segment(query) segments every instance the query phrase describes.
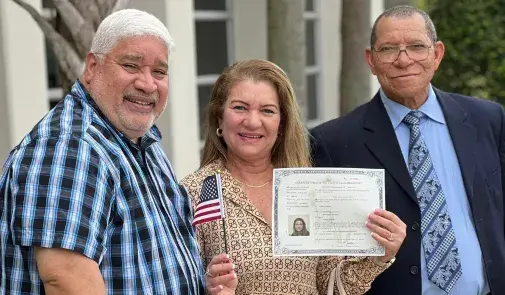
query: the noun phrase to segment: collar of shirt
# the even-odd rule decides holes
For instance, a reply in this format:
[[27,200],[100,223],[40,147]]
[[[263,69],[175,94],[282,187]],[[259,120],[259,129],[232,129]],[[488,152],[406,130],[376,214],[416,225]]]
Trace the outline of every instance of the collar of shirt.
[[157,127],[158,126],[153,125],[144,136],[140,139],[140,145],[135,143],[116,128],[99,108],[96,103],[82,83],[78,79],[74,84],[72,93],[92,108],[104,121],[109,129],[114,132],[120,135],[123,140],[128,143],[128,145],[135,149],[140,149],[144,150],[152,144],[161,140],[161,133]]
[[[431,84],[430,83],[428,97],[426,101],[418,110],[426,115],[421,122],[427,118],[429,118],[434,121],[445,125],[446,121],[441,107]],[[380,92],[381,100],[385,107],[394,129],[398,127],[404,118],[411,110],[407,107],[399,103],[394,101],[387,97],[387,96],[381,87]]]

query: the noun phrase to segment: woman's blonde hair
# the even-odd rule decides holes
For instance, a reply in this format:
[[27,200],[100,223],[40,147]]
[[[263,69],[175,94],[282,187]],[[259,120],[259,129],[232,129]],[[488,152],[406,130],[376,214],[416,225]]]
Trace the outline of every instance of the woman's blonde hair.
[[293,88],[285,72],[275,64],[265,60],[254,59],[250,60],[240,61],[225,69],[214,85],[207,111],[206,120],[205,143],[201,163],[202,167],[218,159],[226,163],[227,157],[227,147],[222,137],[217,136],[216,131],[219,127],[219,123],[222,118],[225,106],[230,90],[237,82],[248,81],[258,82],[262,81],[270,83],[276,90],[279,100],[281,119],[278,138],[272,149],[271,161],[275,168],[296,167],[307,167],[311,166],[308,137],[308,133],[301,120],[298,106]]

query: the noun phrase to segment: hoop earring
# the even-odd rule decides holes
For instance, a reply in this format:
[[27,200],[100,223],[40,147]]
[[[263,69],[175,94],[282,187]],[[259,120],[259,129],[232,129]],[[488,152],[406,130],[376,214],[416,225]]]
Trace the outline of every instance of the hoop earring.
[[221,128],[217,128],[216,130],[216,134],[218,137],[222,137],[222,134],[223,132]]

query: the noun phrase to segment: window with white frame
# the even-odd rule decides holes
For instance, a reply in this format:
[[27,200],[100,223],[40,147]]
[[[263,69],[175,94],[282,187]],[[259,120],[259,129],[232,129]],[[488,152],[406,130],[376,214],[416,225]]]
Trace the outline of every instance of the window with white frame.
[[320,0],[305,0],[305,9],[304,13],[305,25],[306,49],[306,65],[305,72],[306,80],[307,114],[307,124],[309,128],[311,128],[319,124],[321,120],[321,64],[319,51],[320,47]]
[[224,69],[233,62],[232,33],[232,25],[231,0],[194,0],[194,7],[197,65],[197,86],[199,115],[200,137],[202,147],[203,143],[205,117],[213,86],[215,82]]
[[[49,40],[46,37],[45,41],[46,63],[47,72],[48,102],[51,109],[60,101],[63,96],[62,81],[63,78],[59,66],[57,58],[53,51]],[[58,22],[62,22],[61,18],[58,15],[56,9],[53,4],[51,0],[42,0],[42,8],[43,6],[42,14],[43,18],[53,25],[53,27],[57,27]]]

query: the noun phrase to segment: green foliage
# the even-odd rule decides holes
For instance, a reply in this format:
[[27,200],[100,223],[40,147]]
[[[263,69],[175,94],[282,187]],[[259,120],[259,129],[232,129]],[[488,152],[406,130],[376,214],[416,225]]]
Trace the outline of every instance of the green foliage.
[[505,0],[430,0],[427,6],[428,11],[436,26],[439,38],[445,45],[445,55],[441,65],[433,81],[434,85],[446,91],[455,92],[490,99],[505,104]]

